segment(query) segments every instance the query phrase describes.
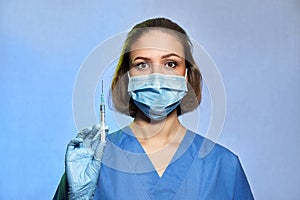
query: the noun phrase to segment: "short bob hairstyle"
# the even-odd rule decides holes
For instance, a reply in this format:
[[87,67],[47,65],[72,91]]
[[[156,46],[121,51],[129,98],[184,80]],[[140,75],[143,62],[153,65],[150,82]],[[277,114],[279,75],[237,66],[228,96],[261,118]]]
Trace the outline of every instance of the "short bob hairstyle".
[[158,30],[170,34],[178,39],[184,48],[184,52],[185,64],[187,68],[188,86],[188,91],[187,95],[183,98],[180,104],[177,108],[177,114],[180,115],[191,111],[197,108],[201,101],[202,77],[198,67],[195,62],[192,55],[192,44],[188,36],[184,30],[180,26],[168,19],[164,18],[155,18],[153,19],[149,19],[138,24],[134,26],[128,34],[123,46],[122,52],[120,56],[112,82],[111,89],[111,95],[112,99],[113,107],[117,111],[132,117],[136,116],[137,107],[134,102],[130,97],[128,93],[128,79],[127,72],[129,71],[130,63],[130,55],[131,47],[137,39],[146,33],[152,30]]

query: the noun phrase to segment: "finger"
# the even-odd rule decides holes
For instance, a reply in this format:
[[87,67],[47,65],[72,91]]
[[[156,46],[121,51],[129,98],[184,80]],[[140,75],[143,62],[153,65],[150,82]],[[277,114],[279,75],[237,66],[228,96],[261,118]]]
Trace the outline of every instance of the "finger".
[[106,144],[106,141],[102,142],[99,142],[97,147],[96,148],[94,156],[94,159],[100,161],[102,160],[102,158]]
[[100,141],[101,139],[101,130],[97,130],[99,131],[96,131],[96,133],[93,137],[93,138],[90,139],[93,141]]
[[89,148],[95,151],[96,147],[97,149],[98,144],[100,141],[100,131],[95,131],[95,133],[91,133],[87,136],[86,137],[83,141],[82,146],[85,148]]
[[78,133],[77,137],[79,137],[83,139],[84,140],[89,139],[87,140],[92,140],[95,136],[99,130],[100,129],[100,125],[94,125],[93,127],[89,127],[85,129],[84,129]]
[[87,127],[89,128],[86,128],[82,130],[78,133],[76,137],[82,138],[84,140],[88,134],[92,131],[92,127]]
[[93,126],[92,134],[90,134],[89,139],[93,140],[97,140],[101,137],[100,136],[101,125],[99,124]]

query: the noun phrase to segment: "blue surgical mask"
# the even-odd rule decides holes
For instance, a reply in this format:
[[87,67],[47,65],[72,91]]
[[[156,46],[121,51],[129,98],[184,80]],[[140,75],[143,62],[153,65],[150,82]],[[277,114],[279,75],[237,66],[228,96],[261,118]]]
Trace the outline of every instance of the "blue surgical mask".
[[129,94],[132,98],[137,107],[147,116],[152,119],[157,121],[163,119],[178,106],[183,98],[187,93],[188,89],[187,88],[186,76],[171,75],[167,75],[155,73],[147,75],[136,76],[130,77],[128,72],[129,81],[128,86],[128,90]]

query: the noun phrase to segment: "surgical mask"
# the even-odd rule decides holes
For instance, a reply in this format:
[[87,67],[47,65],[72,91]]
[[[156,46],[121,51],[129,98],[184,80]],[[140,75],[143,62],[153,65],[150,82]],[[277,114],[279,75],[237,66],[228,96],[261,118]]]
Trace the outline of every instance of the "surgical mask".
[[159,74],[155,73],[147,75],[136,76],[130,77],[128,72],[129,81],[128,86],[128,92],[131,97],[138,108],[147,116],[152,119],[157,121],[163,119],[178,106],[183,98],[188,92],[186,79],[187,71],[185,76]]

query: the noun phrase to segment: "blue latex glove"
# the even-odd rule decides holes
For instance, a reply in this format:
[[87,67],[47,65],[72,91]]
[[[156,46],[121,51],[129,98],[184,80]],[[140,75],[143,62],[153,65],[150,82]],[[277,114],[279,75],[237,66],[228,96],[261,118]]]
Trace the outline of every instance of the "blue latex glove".
[[100,125],[95,125],[95,126],[82,130],[75,138],[71,140],[67,147],[66,157],[65,158],[66,170],[67,178],[69,186],[69,198],[72,200],[77,199],[93,199],[94,194],[96,187],[98,178],[100,173],[101,161],[106,142],[100,142]]

